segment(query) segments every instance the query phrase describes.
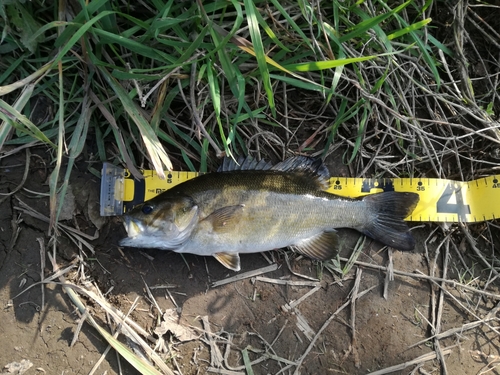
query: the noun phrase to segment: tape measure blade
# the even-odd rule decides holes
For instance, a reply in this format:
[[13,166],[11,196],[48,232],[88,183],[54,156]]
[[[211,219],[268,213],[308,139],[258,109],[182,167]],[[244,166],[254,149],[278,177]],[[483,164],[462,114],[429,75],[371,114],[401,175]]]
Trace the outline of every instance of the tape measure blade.
[[102,169],[101,176],[100,213],[101,216],[111,216],[120,215],[123,213],[124,191],[124,181],[125,173],[124,169],[105,162]]
[[[424,178],[378,179],[353,178],[349,177],[331,177],[328,192],[340,196],[348,198],[355,198],[384,191],[392,191],[411,192],[419,194],[420,200],[414,211],[406,220],[411,221],[450,222],[476,222],[494,219],[500,216],[500,178],[495,175],[467,182],[460,182],[449,180]],[[123,214],[123,199],[127,207],[140,201],[149,200],[162,192],[199,175],[201,173],[180,171],[166,172],[166,179],[162,180],[157,175],[155,171],[144,171],[145,180],[139,183],[122,169],[118,172],[113,172],[115,167],[105,162],[103,166],[103,179],[101,185],[101,215],[106,216]],[[118,181],[118,185],[110,188],[111,180]],[[120,198],[114,199],[117,193],[123,198],[120,206]],[[120,187],[126,190],[120,193]],[[136,196],[141,191],[141,197]]]
[[157,175],[156,171],[149,170],[142,171],[144,178],[143,180],[137,180],[133,178],[133,176],[125,170],[125,206],[127,210],[131,209],[133,206],[153,198],[165,191],[181,183],[200,175],[200,172],[178,171],[165,171],[166,178],[162,179]]

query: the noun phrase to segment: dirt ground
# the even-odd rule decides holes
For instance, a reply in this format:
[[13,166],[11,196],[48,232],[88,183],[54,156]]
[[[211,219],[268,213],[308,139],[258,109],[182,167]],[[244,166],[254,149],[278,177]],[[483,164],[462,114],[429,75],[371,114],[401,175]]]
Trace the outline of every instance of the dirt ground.
[[[121,311],[128,312],[137,296],[140,302],[130,316],[152,335],[161,317],[155,303],[161,310],[176,309],[180,325],[200,328],[195,340],[182,342],[166,333],[163,338],[170,343],[169,367],[185,375],[210,373],[245,374],[242,355],[248,353],[250,361],[261,360],[251,366],[255,374],[293,374],[297,367],[287,365],[302,359],[298,374],[365,374],[407,363],[407,367],[392,372],[396,374],[436,374],[444,372],[435,357],[435,341],[414,345],[432,334],[434,306],[439,288],[427,280],[398,275],[388,284],[387,299],[383,297],[385,272],[372,266],[387,266],[389,254],[378,243],[368,240],[358,260],[369,265],[355,265],[342,279],[323,268],[321,275],[315,262],[280,251],[265,254],[242,255],[242,273],[268,266],[268,259],[274,258],[280,267],[255,279],[249,278],[214,287],[213,283],[234,275],[213,259],[153,250],[119,249],[117,243],[126,233],[117,217],[104,222],[97,239],[90,242],[95,246],[95,255],[87,249],[80,250],[63,233],[58,239],[56,259],[61,268],[81,257],[84,262],[81,274],[66,275],[75,282],[84,274]],[[3,339],[0,354],[0,371],[7,364],[29,360],[33,365],[25,374],[88,374],[106,349],[107,344],[94,328],[84,323],[75,343],[70,347],[81,317],[61,286],[53,283],[44,285],[44,302],[42,306],[42,285],[36,285],[19,296],[20,292],[40,281],[42,269],[44,277],[52,275],[52,267],[47,257],[42,266],[40,238],[48,253],[53,251],[47,236],[48,224],[18,210],[21,201],[48,217],[49,205],[46,195],[48,171],[45,166],[43,150],[38,150],[40,156],[32,156],[25,188],[10,196],[1,196],[0,221],[0,334]],[[447,284],[439,324],[439,332],[456,331],[439,341],[448,374],[500,373],[495,367],[499,360],[499,336],[491,330],[499,326],[495,316],[498,300]],[[427,275],[432,271],[436,249],[449,229],[427,224],[415,225],[416,249],[410,253],[393,252],[394,270],[415,274],[418,270]],[[96,229],[93,221],[101,225],[89,211],[95,210],[100,180],[85,171],[85,164],[70,180],[76,204],[65,224],[93,236]],[[21,182],[25,167],[25,154],[21,153],[0,160],[0,192],[4,194],[13,191]],[[136,370],[110,350],[95,374],[136,374]],[[484,288],[480,278],[464,275],[456,254],[450,250],[447,278],[465,283],[472,287]],[[345,230],[342,234],[343,256],[348,256],[359,236],[355,231]],[[106,315],[92,301],[86,300],[89,309],[102,326],[107,326]],[[209,321],[211,331],[218,334],[211,348],[208,334],[203,334],[202,316]],[[209,372],[216,358],[216,347],[224,358],[220,372]],[[498,281],[487,286],[487,290],[498,295]],[[313,293],[294,307],[285,307],[308,293]],[[491,317],[488,325],[478,323],[471,329],[466,325]],[[156,303],[147,294],[146,284],[150,289]],[[298,282],[309,282],[309,286],[293,285]],[[441,278],[442,272],[437,268],[434,275]],[[347,302],[346,307],[337,314],[333,314]],[[428,354],[428,360],[418,358]],[[459,250],[466,253],[462,245]]]

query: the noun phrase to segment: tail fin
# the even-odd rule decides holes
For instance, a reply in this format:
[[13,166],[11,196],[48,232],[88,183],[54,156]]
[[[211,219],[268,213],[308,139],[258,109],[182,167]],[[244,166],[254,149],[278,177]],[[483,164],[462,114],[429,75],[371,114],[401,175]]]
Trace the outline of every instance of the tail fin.
[[419,195],[415,193],[410,193],[396,192],[392,191],[367,196],[362,200],[366,202],[370,220],[363,228],[359,228],[360,231],[386,245],[394,248],[400,250],[408,251],[413,249],[415,245],[415,241],[404,219],[409,216],[416,206],[419,200]]

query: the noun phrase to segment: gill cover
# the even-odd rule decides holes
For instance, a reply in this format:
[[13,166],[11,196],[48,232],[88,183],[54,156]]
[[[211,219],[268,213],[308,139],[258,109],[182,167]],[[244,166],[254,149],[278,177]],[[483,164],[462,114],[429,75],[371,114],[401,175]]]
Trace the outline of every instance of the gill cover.
[[190,236],[198,220],[198,207],[191,197],[176,195],[178,196],[167,197],[163,196],[162,199],[157,199],[159,196],[136,207],[124,216],[124,224],[128,234],[128,237],[120,241],[121,246],[152,248],[156,248],[174,250],[180,247]]

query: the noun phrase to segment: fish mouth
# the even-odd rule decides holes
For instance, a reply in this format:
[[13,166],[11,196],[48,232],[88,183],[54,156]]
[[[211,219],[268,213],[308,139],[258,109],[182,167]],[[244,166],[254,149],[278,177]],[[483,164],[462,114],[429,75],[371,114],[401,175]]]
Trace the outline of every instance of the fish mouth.
[[126,230],[129,238],[134,238],[140,235],[143,230],[141,225],[130,217],[126,216],[125,219],[124,223],[123,223]]

